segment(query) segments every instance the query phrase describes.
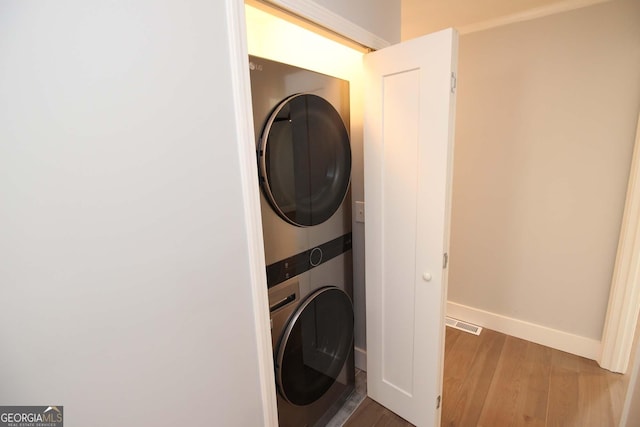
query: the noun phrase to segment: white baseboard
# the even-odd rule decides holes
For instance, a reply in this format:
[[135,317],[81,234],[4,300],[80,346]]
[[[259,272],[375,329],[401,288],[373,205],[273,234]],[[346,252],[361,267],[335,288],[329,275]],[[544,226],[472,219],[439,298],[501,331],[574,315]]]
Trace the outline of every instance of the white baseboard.
[[600,354],[601,346],[600,341],[569,333],[528,322],[448,301],[447,306],[447,316],[448,316],[516,337],[593,360],[597,360]]
[[358,347],[355,347],[354,352],[355,366],[356,368],[361,370],[366,371],[367,365],[367,358],[366,349],[362,349]]

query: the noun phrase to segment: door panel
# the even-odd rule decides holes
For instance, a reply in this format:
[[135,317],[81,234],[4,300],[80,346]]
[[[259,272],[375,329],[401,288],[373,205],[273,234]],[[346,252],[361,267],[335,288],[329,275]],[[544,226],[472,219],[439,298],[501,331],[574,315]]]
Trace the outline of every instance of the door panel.
[[[384,141],[402,140],[402,144],[386,144],[382,147],[384,159],[382,166],[382,191],[386,198],[383,207],[382,247],[397,248],[416,248],[416,235],[412,227],[397,227],[393,224],[411,223],[415,224],[417,211],[418,179],[418,168],[415,159],[418,154],[418,124],[419,100],[415,89],[419,84],[419,71],[413,70],[384,77],[383,136]],[[382,287],[382,325],[383,329],[382,356],[385,362],[382,366],[382,380],[408,395],[413,396],[413,338],[415,330],[415,302],[414,272],[416,263],[415,252],[390,251],[384,263],[394,267],[383,269],[383,284],[394,284]],[[404,333],[395,333],[400,330]]]
[[457,34],[454,30],[445,30],[365,55],[366,91],[364,129],[365,197],[367,208],[365,228],[368,393],[370,397],[418,426],[439,426],[440,414],[437,405],[441,391],[444,339],[444,311],[446,299],[446,271],[443,267],[443,254],[448,250],[450,189],[453,145],[454,96],[452,88],[452,75],[456,68]]

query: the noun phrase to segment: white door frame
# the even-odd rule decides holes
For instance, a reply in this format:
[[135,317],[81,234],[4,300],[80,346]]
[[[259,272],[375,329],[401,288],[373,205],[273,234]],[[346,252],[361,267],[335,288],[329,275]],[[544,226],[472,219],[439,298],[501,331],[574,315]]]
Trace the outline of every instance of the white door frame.
[[616,372],[625,373],[627,369],[635,332],[640,306],[640,118],[639,116],[636,138],[628,184],[623,219],[611,287],[609,301],[601,345],[602,347],[599,363],[601,367]]
[[252,300],[256,333],[257,360],[262,400],[263,426],[278,426],[277,405],[275,386],[275,376],[273,366],[268,294],[266,277],[261,215],[257,171],[255,160],[255,147],[252,112],[248,58],[247,33],[244,0],[225,0],[226,5],[230,56],[233,60],[229,65],[232,79],[232,89],[234,96],[234,111],[236,130],[238,136],[237,147],[241,167],[242,197],[245,208],[245,219],[250,271]]

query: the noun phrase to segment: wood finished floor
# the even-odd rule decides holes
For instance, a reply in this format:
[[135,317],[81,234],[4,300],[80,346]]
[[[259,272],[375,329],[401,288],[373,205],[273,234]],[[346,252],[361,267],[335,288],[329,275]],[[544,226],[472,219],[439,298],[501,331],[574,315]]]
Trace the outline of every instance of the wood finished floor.
[[[478,336],[447,327],[445,346],[445,360],[443,390],[442,427],[506,427],[510,426],[605,427],[614,427],[618,425],[624,397],[624,377],[599,368],[596,362],[486,329]],[[408,427],[413,425],[367,397],[346,423],[345,427]]]

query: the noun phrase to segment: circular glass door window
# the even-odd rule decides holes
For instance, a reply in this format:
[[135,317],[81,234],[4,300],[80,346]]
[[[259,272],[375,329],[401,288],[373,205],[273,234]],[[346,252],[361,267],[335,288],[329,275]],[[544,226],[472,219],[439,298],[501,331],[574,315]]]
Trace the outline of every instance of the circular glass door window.
[[339,114],[329,102],[315,94],[295,94],[281,102],[274,110],[267,121],[260,141],[259,154],[259,167],[263,190],[273,209],[285,220],[297,226],[311,226],[319,224],[330,218],[340,206],[347,192],[350,180],[351,162],[351,153],[348,133]]
[[280,394],[290,403],[302,406],[310,404],[320,398],[332,386],[343,367],[353,347],[353,334],[354,318],[351,300],[343,291],[336,287],[325,287],[314,292],[301,304],[291,317],[279,344],[276,359],[276,378]]

